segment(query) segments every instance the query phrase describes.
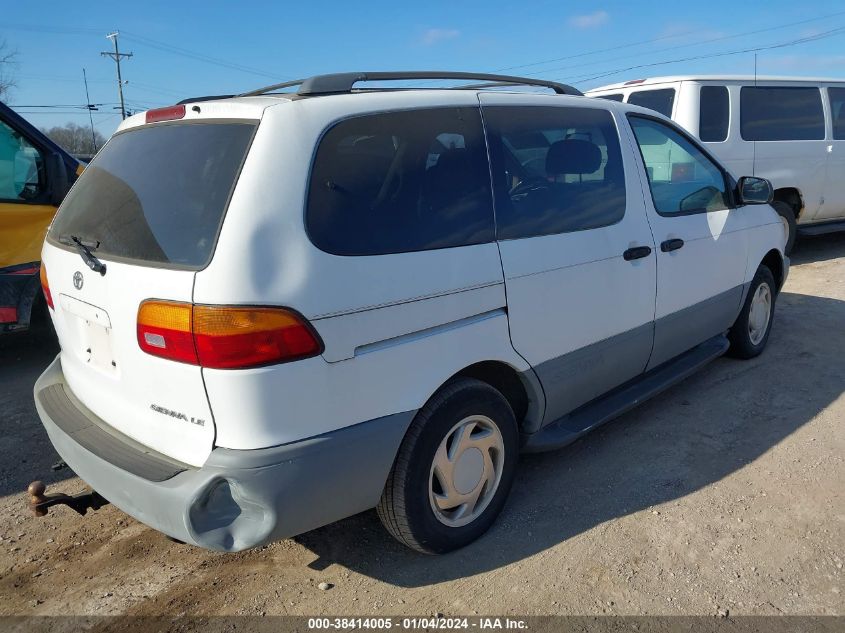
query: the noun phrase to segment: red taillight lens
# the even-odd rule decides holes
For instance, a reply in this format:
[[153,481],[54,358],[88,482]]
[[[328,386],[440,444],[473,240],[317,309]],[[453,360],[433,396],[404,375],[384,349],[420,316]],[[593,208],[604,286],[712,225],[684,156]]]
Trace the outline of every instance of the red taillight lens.
[[185,105],[177,105],[150,110],[145,113],[145,122],[148,123],[171,120],[175,120],[184,118],[186,112]]
[[140,306],[138,318],[138,342],[142,350],[153,355],[210,368],[245,368],[290,361],[318,355],[323,350],[318,335],[304,319],[292,311],[280,308],[209,306],[159,301],[146,301]]
[[195,306],[193,318],[194,338],[200,365],[213,368],[234,368],[255,366],[310,357],[320,353],[320,344],[315,333],[303,319],[291,311],[277,308],[247,308],[204,306]]
[[46,267],[42,262],[40,269],[40,281],[43,293],[47,304],[50,309],[54,309],[54,305],[52,297],[47,278]]

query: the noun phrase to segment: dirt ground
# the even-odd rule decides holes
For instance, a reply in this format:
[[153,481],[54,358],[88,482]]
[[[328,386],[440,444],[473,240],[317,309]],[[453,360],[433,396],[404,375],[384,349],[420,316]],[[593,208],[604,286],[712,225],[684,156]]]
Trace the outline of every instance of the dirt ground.
[[172,542],[110,506],[82,518],[64,507],[39,520],[28,515],[22,492],[29,481],[43,477],[52,491],[79,492],[85,485],[67,469],[51,470],[58,459],[37,418],[30,393],[36,377],[56,353],[55,342],[29,335],[0,340],[0,614],[89,615],[126,614],[164,615],[271,614],[399,615],[548,614],[845,614],[843,584],[845,497],[845,236],[805,239],[795,250],[790,278],[778,301],[774,327],[767,351],[755,361],[719,360],[676,387],[564,450],[524,457],[508,506],[488,536],[460,552],[437,558],[418,555],[392,541],[371,511],[296,538],[239,554],[219,554]]

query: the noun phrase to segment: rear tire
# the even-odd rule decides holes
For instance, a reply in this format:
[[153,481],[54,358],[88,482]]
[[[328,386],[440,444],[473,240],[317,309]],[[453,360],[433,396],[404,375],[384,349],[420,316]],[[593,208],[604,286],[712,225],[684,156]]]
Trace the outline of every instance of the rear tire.
[[402,443],[384,489],[377,512],[386,529],[401,543],[422,553],[441,554],[460,548],[474,541],[488,530],[504,505],[513,481],[518,457],[519,439],[516,421],[510,405],[501,393],[488,384],[475,379],[462,377],[452,380],[439,390],[417,414]]
[[730,343],[729,354],[740,359],[748,359],[756,357],[764,350],[769,337],[773,321],[777,287],[772,273],[766,265],[760,265],[750,285],[744,304],[736,321],[730,330],[728,336]]
[[784,229],[786,233],[786,242],[784,248],[784,253],[789,255],[794,247],[797,235],[797,223],[795,211],[788,203],[781,201],[775,201],[770,204],[781,218],[784,225]]

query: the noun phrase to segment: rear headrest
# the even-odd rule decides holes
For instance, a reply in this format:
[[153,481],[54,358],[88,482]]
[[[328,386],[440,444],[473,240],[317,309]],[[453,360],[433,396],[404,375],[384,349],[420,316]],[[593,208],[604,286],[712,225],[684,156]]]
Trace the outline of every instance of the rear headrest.
[[602,157],[599,147],[595,144],[589,141],[574,139],[568,139],[554,142],[550,147],[546,156],[546,175],[551,176],[570,174],[590,174],[598,170],[601,165]]

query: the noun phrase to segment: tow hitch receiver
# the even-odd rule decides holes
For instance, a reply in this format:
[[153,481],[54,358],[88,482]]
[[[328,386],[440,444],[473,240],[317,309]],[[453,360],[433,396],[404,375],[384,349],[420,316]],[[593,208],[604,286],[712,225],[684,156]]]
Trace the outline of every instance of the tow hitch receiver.
[[110,502],[93,490],[88,492],[75,495],[68,495],[60,493],[45,496],[46,486],[42,481],[34,481],[28,486],[27,491],[30,497],[28,506],[35,516],[40,517],[47,515],[50,507],[57,505],[67,505],[81,515],[85,515],[88,509],[97,510]]

